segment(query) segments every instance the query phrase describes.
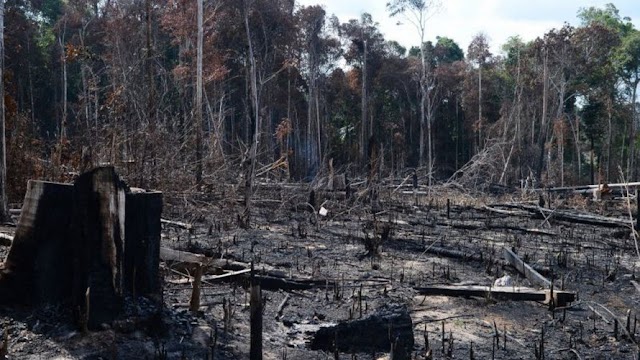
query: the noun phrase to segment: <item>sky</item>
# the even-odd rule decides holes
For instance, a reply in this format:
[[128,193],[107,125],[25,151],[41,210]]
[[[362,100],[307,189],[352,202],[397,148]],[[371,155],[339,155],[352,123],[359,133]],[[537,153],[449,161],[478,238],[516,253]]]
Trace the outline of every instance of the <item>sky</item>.
[[[562,27],[565,22],[576,26],[580,24],[576,16],[579,9],[593,6],[602,7],[608,3],[612,3],[619,9],[621,17],[630,17],[636,28],[640,30],[640,0],[494,0],[442,0],[441,9],[430,18],[427,24],[426,39],[435,42],[436,36],[445,36],[451,38],[466,52],[469,43],[476,34],[482,32],[488,37],[493,54],[500,54],[500,49],[509,37],[518,35],[526,42],[542,36],[551,29]],[[295,0],[300,5],[323,5],[328,15],[334,14],[343,22],[353,19],[359,19],[361,14],[366,12],[372,15],[373,20],[377,23],[386,40],[395,40],[407,48],[420,44],[419,35],[415,27],[400,17],[390,18],[385,5],[390,0]],[[398,25],[399,20],[404,24]]]

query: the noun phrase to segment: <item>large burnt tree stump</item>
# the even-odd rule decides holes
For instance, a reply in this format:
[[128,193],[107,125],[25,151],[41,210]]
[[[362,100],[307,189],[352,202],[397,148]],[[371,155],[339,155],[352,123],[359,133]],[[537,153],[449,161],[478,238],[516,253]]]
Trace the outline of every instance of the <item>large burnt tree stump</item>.
[[34,181],[30,181],[13,243],[3,267],[0,271],[0,304],[23,304],[64,303],[71,306],[89,328],[95,328],[104,323],[109,323],[119,315],[125,295],[156,295],[161,291],[158,269],[160,241],[160,217],[162,209],[162,195],[158,192],[131,192],[112,167],[100,167],[79,176],[73,185]]
[[68,234],[72,210],[72,199],[73,185],[30,180],[28,183],[21,214],[10,250],[4,263],[4,268],[0,272],[0,304],[38,304],[46,302],[61,302],[69,297],[72,281],[72,269],[68,266],[72,247]]
[[406,306],[389,304],[384,306],[375,313],[365,318],[340,323],[334,326],[320,328],[314,335],[309,344],[309,349],[316,350],[335,351],[336,347],[339,352],[353,353],[390,352],[393,345],[393,359],[410,359],[414,344],[413,324]]

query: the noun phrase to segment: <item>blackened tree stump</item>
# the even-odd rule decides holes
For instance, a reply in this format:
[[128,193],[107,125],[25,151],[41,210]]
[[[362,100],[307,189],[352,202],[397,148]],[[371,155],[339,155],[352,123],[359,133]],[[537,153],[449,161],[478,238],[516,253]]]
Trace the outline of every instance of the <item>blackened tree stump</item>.
[[386,305],[375,313],[365,318],[341,323],[335,326],[320,328],[315,334],[309,345],[310,349],[315,350],[336,351],[336,347],[340,352],[352,353],[390,352],[392,345],[394,349],[394,359],[410,359],[414,345],[413,324],[406,306],[398,305]]
[[86,322],[90,329],[109,322],[119,315],[125,295],[158,295],[162,289],[158,271],[161,227],[162,194],[158,192],[131,192],[124,182],[120,180],[113,167],[101,167],[81,175],[73,185],[34,181],[29,182],[24,204],[12,246],[0,274],[0,304],[24,304],[63,303],[72,306],[79,318]]
[[71,222],[73,185],[38,181],[28,181],[28,183],[23,205],[13,242],[4,264],[4,268],[0,273],[0,304],[24,304],[48,302],[61,302],[69,297],[72,281],[72,270],[69,265],[69,255],[72,250],[72,242],[69,238],[68,231]]

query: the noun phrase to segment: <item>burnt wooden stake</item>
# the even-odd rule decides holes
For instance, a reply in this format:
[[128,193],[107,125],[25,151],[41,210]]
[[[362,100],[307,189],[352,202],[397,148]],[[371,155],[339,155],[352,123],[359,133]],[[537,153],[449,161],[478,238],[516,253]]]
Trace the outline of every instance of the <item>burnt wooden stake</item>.
[[[250,360],[262,360],[262,318],[263,308],[261,290],[260,285],[252,276],[250,301]],[[252,275],[254,274],[252,263]]]
[[445,355],[445,323],[443,320],[442,325],[441,339],[442,347],[442,354]]
[[447,219],[450,219],[450,199],[447,199],[447,205],[446,203],[447,209],[446,207],[447,211]]
[[425,353],[426,351],[427,353],[430,349],[429,340],[429,335],[427,329],[427,327],[426,322],[424,328],[425,328],[424,333]]
[[506,350],[507,339],[506,324],[504,325],[503,334],[503,340],[504,344],[503,345],[503,349]]
[[200,305],[201,281],[202,278],[203,268],[201,264],[196,264],[195,274],[194,275],[193,288],[191,297],[190,302],[190,311],[195,313],[199,311]]
[[543,325],[541,333],[540,346],[540,358],[543,360],[545,359],[544,350],[544,338],[545,334],[544,331],[544,327]]

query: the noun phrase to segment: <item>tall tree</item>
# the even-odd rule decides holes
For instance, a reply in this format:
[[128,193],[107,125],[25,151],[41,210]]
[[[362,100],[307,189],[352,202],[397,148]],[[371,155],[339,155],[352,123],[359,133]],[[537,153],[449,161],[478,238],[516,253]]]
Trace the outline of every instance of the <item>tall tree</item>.
[[355,65],[361,76],[360,82],[361,92],[361,114],[359,148],[360,159],[363,165],[367,165],[368,144],[373,128],[373,117],[369,95],[372,82],[369,81],[382,65],[385,46],[384,38],[378,28],[378,24],[374,22],[370,14],[365,13],[361,15],[360,20],[352,19],[347,22],[340,25],[339,29],[341,36],[348,41],[348,47],[343,55],[348,65]]
[[629,128],[629,151],[626,174],[628,180],[637,179],[638,175],[638,166],[636,166],[637,156],[637,150],[636,148],[638,140],[637,136],[638,116],[637,91],[640,84],[640,30],[633,29],[623,37],[621,45],[616,51],[615,64],[627,88],[631,110],[631,120]]
[[247,40],[250,69],[250,90],[254,121],[254,127],[253,140],[251,144],[249,155],[249,163],[245,180],[245,221],[245,226],[250,226],[251,216],[251,205],[253,193],[255,173],[257,158],[257,149],[260,136],[261,123],[258,91],[257,86],[257,70],[256,59],[254,53],[249,23],[249,14],[253,0],[244,0],[243,5],[243,10],[244,22]]
[[202,100],[203,90],[203,40],[204,36],[203,25],[203,0],[197,0],[197,59],[196,90],[195,113],[196,149],[196,183],[201,185],[203,173],[203,108]]
[[433,164],[431,120],[432,109],[425,109],[425,105],[431,107],[431,103],[428,98],[430,90],[428,75],[431,72],[427,68],[427,56],[425,46],[425,40],[427,24],[430,17],[439,7],[441,3],[439,0],[393,0],[387,4],[387,8],[390,13],[391,17],[401,16],[415,27],[420,38],[420,55],[421,61],[420,84],[420,140],[419,163],[422,167],[424,163],[424,152],[425,146],[424,141],[426,129],[427,143],[427,168],[429,175],[429,185],[431,185],[431,180],[433,169]]
[[478,118],[475,127],[477,131],[476,146],[478,152],[483,146],[484,139],[483,138],[483,127],[484,125],[482,104],[483,100],[482,92],[483,88],[482,83],[482,71],[491,55],[488,42],[485,34],[479,32],[472,40],[468,48],[467,55],[470,61],[477,66],[478,76],[478,112],[477,116]]

